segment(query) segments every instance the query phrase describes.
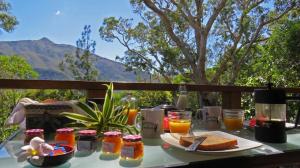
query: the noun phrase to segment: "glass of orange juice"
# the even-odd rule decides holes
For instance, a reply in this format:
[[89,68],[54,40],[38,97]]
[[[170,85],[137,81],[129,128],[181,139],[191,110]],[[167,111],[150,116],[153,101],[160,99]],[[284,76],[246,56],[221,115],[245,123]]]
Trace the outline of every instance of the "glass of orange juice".
[[171,133],[188,133],[190,129],[191,125],[192,113],[189,111],[170,111],[168,112],[169,128]]
[[239,130],[243,128],[244,114],[244,110],[242,109],[224,109],[223,112],[223,121],[225,126],[228,131],[235,131]]

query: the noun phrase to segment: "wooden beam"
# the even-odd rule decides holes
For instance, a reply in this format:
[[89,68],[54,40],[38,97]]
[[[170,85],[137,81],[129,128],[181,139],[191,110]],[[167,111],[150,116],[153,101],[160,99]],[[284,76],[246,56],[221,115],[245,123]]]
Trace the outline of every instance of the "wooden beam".
[[[100,82],[82,81],[72,81],[50,80],[28,80],[6,79],[0,79],[0,89],[65,89],[88,90],[106,90],[106,87],[102,84],[107,84],[110,82],[103,82],[105,81]],[[151,83],[131,83],[117,82],[113,82],[115,90],[141,90],[164,91],[177,91],[180,86],[177,84],[173,84]],[[257,87],[235,86],[231,86],[209,85],[201,85],[187,84],[186,87],[188,91],[212,92],[253,92],[255,89],[264,88],[266,87]],[[289,93],[300,93],[300,88],[283,88]]]

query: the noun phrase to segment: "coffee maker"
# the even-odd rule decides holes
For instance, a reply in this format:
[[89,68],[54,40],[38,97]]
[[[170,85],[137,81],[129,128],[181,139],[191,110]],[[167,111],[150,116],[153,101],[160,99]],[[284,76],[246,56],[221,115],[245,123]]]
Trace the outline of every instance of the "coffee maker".
[[[255,105],[256,124],[255,129],[255,138],[260,141],[274,143],[285,143],[287,140],[286,129],[285,124],[286,126],[286,104],[287,100],[295,100],[300,99],[300,97],[287,97],[285,90],[279,89],[271,88],[271,84],[268,84],[268,89],[257,89],[254,91]],[[296,118],[295,127],[298,127],[299,111]]]

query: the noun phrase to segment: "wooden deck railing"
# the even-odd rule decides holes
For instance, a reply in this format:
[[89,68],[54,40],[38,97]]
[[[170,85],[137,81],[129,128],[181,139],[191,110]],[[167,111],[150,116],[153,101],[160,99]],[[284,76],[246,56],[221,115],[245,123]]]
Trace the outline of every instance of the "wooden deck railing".
[[[105,94],[106,88],[103,84],[106,84],[110,82],[99,82],[77,81],[70,81],[48,80],[26,80],[4,79],[0,79],[0,89],[70,89],[83,90],[87,91],[87,96],[90,98],[103,98]],[[256,89],[265,87],[258,87],[236,86],[227,86],[205,85],[195,85],[187,84],[186,86],[188,91],[209,92],[220,92],[222,95],[222,104],[223,108],[241,108],[241,94],[244,92],[252,92]],[[150,83],[132,83],[114,82],[114,90],[141,90],[164,91],[174,91],[178,90],[179,84],[172,84]],[[288,93],[300,93],[300,88],[283,88]]]

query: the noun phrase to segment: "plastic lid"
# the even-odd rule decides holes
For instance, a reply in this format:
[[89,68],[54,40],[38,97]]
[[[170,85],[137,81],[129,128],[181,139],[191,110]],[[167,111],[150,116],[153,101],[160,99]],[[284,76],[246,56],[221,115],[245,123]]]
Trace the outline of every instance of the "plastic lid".
[[44,130],[42,129],[29,129],[27,130],[26,130],[25,134],[28,135],[37,135],[45,133],[44,132]]
[[123,137],[124,142],[125,141],[134,142],[141,141],[142,140],[142,136],[138,135],[127,135]]
[[61,129],[57,129],[56,132],[57,133],[73,133],[74,131],[74,129],[72,128],[59,128]]
[[78,132],[79,136],[96,136],[97,133],[96,130],[82,130]]
[[106,132],[105,131],[104,136],[112,137],[115,136],[120,136],[123,134],[121,132],[117,131],[108,131],[110,132]]
[[286,94],[285,90],[281,89],[256,89],[254,92],[255,103],[273,104],[285,104],[286,102]]

